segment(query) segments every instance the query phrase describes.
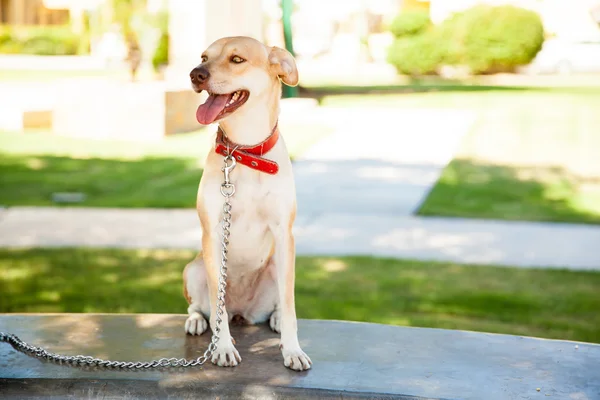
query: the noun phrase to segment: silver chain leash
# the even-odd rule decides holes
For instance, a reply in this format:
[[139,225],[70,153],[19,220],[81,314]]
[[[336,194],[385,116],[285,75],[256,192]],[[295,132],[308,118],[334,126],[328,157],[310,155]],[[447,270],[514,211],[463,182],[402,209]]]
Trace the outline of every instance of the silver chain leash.
[[107,368],[130,369],[137,370],[144,369],[201,366],[211,357],[216,349],[220,331],[225,304],[227,269],[227,257],[231,223],[231,198],[235,192],[235,186],[230,181],[230,174],[237,164],[232,152],[225,156],[223,170],[224,180],[220,188],[221,193],[225,198],[223,209],[220,276],[219,274],[217,297],[216,326],[207,349],[203,355],[194,360],[188,360],[184,358],[166,358],[145,362],[136,362],[114,361],[80,355],[72,356],[61,355],[47,351],[43,348],[28,344],[15,335],[10,333],[0,332],[0,342],[5,342],[10,344],[17,350],[26,354],[55,363]]

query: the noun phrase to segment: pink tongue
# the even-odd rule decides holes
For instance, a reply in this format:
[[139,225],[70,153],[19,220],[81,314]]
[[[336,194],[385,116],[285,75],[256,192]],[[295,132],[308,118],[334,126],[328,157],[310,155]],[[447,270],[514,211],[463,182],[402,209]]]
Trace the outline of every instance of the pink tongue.
[[226,94],[227,95],[210,95],[204,104],[200,105],[197,110],[196,115],[197,119],[200,124],[207,125],[212,123],[216,119],[218,115],[225,107],[228,100],[230,96]]

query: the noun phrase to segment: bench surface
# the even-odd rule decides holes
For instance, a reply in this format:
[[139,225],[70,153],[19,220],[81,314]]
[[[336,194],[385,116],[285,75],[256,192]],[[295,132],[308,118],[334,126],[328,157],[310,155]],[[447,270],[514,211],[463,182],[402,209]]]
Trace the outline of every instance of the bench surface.
[[[243,360],[237,368],[221,368],[210,365],[200,368],[160,371],[122,371],[63,366],[36,359],[18,352],[6,343],[0,343],[0,398],[6,399],[46,397],[155,399],[162,398],[332,398],[469,399],[562,399],[585,400],[600,399],[600,345],[514,336],[450,330],[398,327],[374,324],[309,320],[299,320],[300,344],[315,363],[310,371],[300,373],[285,369],[278,345],[278,336],[265,326],[232,326],[232,332]],[[69,355],[80,354],[121,361],[147,361],[164,357],[195,359],[203,353],[209,341],[209,334],[191,338],[182,331],[186,316],[154,314],[122,315],[90,314],[2,314],[0,318],[0,331],[17,334],[24,341],[57,353]]]

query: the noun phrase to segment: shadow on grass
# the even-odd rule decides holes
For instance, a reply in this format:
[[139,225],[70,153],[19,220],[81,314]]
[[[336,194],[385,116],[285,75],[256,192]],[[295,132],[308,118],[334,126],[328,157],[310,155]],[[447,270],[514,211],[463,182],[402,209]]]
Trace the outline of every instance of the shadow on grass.
[[600,224],[600,177],[584,177],[578,176],[560,167],[525,167],[497,165],[465,159],[455,159],[446,167],[441,176],[417,212],[420,215],[482,218],[516,220],[566,222]]
[[413,78],[402,84],[358,86],[359,85],[343,85],[299,86],[299,95],[302,97],[315,98],[320,102],[325,97],[335,95],[353,95],[402,94],[433,92],[453,92],[457,93],[466,92],[542,92],[586,93],[597,94],[599,88],[579,86],[561,86],[551,87],[532,85],[524,85],[520,86],[512,85],[492,85],[479,83],[471,80],[460,80],[446,79],[431,77],[433,78]]
[[[362,321],[399,325],[471,330],[600,342],[600,299],[597,294],[600,273],[469,266],[446,263],[431,263],[363,257],[328,258],[298,257],[296,265],[296,306],[299,318]],[[145,313],[185,313],[187,304],[183,297],[181,275],[183,268],[195,255],[194,251],[172,250],[150,250],[46,249],[12,250],[0,249],[0,312],[122,312]]]
[[464,84],[452,81],[441,83],[440,82],[432,83],[416,81],[408,84],[390,85],[354,86],[347,86],[343,85],[337,86],[329,86],[311,87],[301,86],[298,94],[302,97],[314,98],[319,101],[326,96],[337,95],[350,95],[363,94],[367,95],[386,94],[401,94],[431,92],[472,92],[495,91],[526,91],[537,90],[530,87],[520,86],[496,86],[486,85]]
[[0,153],[0,205],[53,205],[52,194],[58,192],[82,192],[88,197],[84,202],[72,205],[110,207],[194,207],[198,184],[202,174],[202,170],[195,159],[187,158],[159,158],[149,157],[133,160],[95,158],[73,158],[61,156],[31,155],[12,155]]
[[197,254],[192,251],[128,251],[75,249],[53,250],[34,249],[30,250],[0,250],[0,264],[4,270],[0,281],[0,301],[2,312],[112,312],[161,313],[185,313],[187,304],[182,294],[182,268]]

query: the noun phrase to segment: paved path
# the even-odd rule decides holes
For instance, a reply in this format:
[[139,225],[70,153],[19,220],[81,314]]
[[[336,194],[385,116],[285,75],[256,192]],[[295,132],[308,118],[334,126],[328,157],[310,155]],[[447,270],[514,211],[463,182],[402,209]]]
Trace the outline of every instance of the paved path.
[[[415,259],[450,261],[465,263],[496,264],[529,267],[566,268],[585,270],[600,270],[600,252],[596,251],[600,240],[600,229],[592,226],[561,224],[510,222],[380,215],[360,215],[335,212],[317,218],[299,217],[295,226],[297,250],[300,255],[373,255]],[[0,247],[20,247],[41,246],[54,247],[77,246],[127,248],[178,248],[199,249],[202,235],[195,210],[120,209],[42,208],[15,207],[1,211],[0,230]]]
[[325,213],[336,212],[358,215],[388,215],[392,217],[411,215],[422,202],[455,152],[456,148],[475,120],[474,113],[450,110],[424,109],[373,108],[364,110],[347,108],[327,108],[324,112],[328,120],[338,121],[335,133],[319,142],[305,153],[296,161],[294,166],[300,215],[314,217]]

